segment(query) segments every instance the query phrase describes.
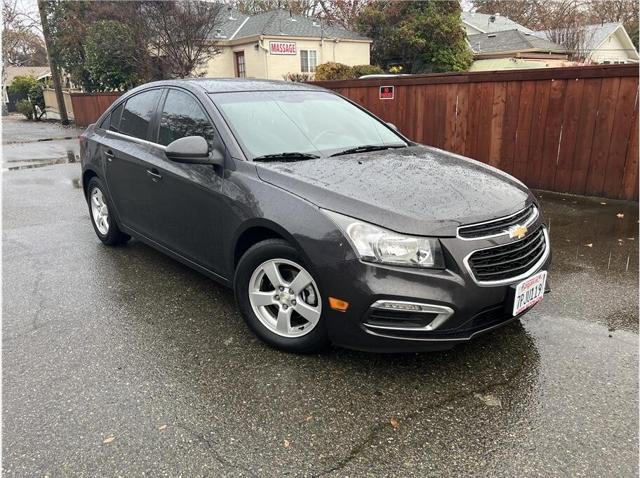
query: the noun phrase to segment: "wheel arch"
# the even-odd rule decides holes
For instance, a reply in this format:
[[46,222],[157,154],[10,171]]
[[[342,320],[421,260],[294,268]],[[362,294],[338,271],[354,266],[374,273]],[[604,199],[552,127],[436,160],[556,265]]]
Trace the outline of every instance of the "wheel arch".
[[268,239],[283,239],[295,248],[300,254],[308,265],[309,260],[297,241],[294,236],[278,224],[266,219],[255,219],[244,224],[237,233],[232,243],[233,247],[231,256],[233,260],[232,266],[232,270],[235,271],[238,263],[246,251],[254,245]]
[[82,178],[82,183],[83,191],[86,198],[88,192],[87,191],[88,185],[90,181],[93,177],[98,177],[99,179],[99,176],[95,170],[88,168],[83,171]]

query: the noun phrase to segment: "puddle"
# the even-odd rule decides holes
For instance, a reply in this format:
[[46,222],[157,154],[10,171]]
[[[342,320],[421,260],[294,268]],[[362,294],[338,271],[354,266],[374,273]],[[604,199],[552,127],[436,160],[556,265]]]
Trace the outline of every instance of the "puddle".
[[[62,157],[48,160],[35,160],[31,163],[5,167],[3,171],[12,171],[38,168],[55,165],[76,163],[80,162],[80,156],[76,154],[73,150],[68,150],[66,153],[66,157]],[[24,163],[24,160],[16,161],[18,160],[10,160],[6,163]]]

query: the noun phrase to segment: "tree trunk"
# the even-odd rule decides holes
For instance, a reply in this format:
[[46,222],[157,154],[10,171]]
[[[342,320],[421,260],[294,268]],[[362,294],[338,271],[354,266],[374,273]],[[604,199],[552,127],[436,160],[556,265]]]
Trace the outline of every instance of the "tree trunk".
[[60,118],[63,125],[68,125],[69,121],[66,109],[59,72],[58,66],[51,53],[51,40],[49,27],[45,9],[45,0],[38,0],[38,5],[42,26],[43,34],[51,71],[52,79],[57,101]]

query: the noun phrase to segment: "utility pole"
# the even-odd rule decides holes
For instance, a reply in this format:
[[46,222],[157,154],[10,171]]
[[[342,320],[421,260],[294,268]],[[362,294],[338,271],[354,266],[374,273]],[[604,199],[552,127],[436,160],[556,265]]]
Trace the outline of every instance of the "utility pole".
[[64,100],[59,70],[57,65],[51,53],[52,50],[50,32],[47,15],[45,9],[45,0],[38,0],[38,7],[42,25],[42,29],[50,67],[51,70],[52,80],[56,96],[60,118],[63,125],[68,125],[69,121]]

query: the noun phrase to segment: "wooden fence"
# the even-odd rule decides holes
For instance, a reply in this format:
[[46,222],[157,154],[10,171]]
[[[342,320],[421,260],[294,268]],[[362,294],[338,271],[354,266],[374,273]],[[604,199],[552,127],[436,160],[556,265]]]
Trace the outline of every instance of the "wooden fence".
[[[417,142],[434,146],[480,160],[514,175],[531,187],[561,192],[638,200],[638,65],[608,65],[527,70],[426,75],[377,79],[315,82],[319,86],[330,88],[360,104],[386,121],[394,123],[405,135]],[[394,99],[380,99],[381,86],[394,86]]]
[[100,116],[123,92],[102,92],[100,93],[71,93],[71,100],[73,107],[74,117],[76,125],[81,126],[87,126],[97,120]]

